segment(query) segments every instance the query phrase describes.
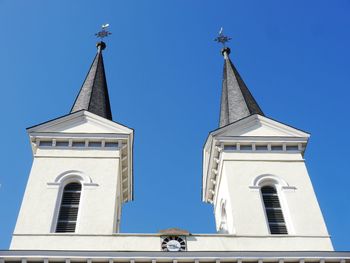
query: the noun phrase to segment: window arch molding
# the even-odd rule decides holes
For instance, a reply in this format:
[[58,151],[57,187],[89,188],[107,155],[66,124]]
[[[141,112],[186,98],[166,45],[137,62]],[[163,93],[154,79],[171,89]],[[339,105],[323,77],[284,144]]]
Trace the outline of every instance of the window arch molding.
[[291,187],[285,180],[277,176],[270,174],[263,174],[254,178],[251,185],[252,185],[251,188],[257,188],[259,189],[264,186],[269,185],[274,185],[279,187],[282,189],[293,189],[296,187]]
[[79,182],[85,187],[95,187],[99,185],[95,183],[94,183],[91,178],[91,177],[80,171],[76,170],[69,170],[60,174],[55,178],[53,182],[51,182],[47,183],[48,187],[59,188],[61,188],[71,182]]
[[82,183],[92,183],[92,182],[91,178],[80,171],[76,170],[68,170],[70,171],[66,171],[58,175],[55,179],[55,183],[62,184],[62,183],[67,184],[69,180],[70,181],[74,181],[76,180],[81,182]]

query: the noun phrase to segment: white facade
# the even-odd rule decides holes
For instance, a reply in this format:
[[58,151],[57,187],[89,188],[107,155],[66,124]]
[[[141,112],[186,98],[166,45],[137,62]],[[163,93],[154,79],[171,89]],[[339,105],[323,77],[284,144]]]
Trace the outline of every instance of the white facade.
[[[203,177],[203,201],[213,203],[217,231],[237,236],[249,236],[258,240],[274,237],[282,243],[276,248],[281,247],[285,237],[297,237],[303,248],[311,250],[315,249],[315,239],[323,249],[329,250],[333,249],[304,161],[303,154],[308,140],[309,134],[259,115],[252,115],[215,131],[210,134],[204,148]],[[288,233],[287,235],[271,235],[269,228],[268,221],[265,211],[260,188],[266,185],[272,185],[276,187]],[[288,246],[286,250],[292,248]]]
[[[243,83],[237,79],[228,56],[229,49],[225,49],[226,68],[232,69],[225,73],[221,114],[225,117],[222,128],[211,132],[204,147],[203,158],[203,202],[213,203],[217,234],[193,234],[177,229],[156,234],[119,234],[122,204],[133,199],[133,130],[110,120],[111,116],[101,50],[106,46],[101,41],[98,53],[74,105],[78,108],[89,109],[91,100],[95,99],[90,107],[100,116],[85,110],[81,110],[28,129],[34,159],[11,244],[9,250],[47,251],[36,258],[44,257],[43,262],[55,261],[56,258],[45,258],[44,254],[56,257],[50,252],[58,251],[68,255],[64,262],[70,263],[69,255],[75,252],[98,253],[103,257],[97,262],[115,262],[120,255],[108,256],[109,251],[128,252],[126,262],[135,263],[134,252],[151,252],[158,256],[157,261],[169,261],[174,263],[178,261],[199,263],[198,258],[209,252],[221,253],[221,257],[228,252],[260,252],[262,256],[266,251],[287,252],[333,251],[333,247],[303,159],[304,152],[309,138],[309,134],[257,114],[251,115],[251,108],[263,114],[256,102]],[[185,257],[179,259],[171,254],[158,254],[176,252],[191,252],[194,258]],[[268,185],[273,189],[273,201],[266,201],[264,190]],[[21,254],[4,253],[7,262]],[[65,195],[67,186],[74,182],[76,189]],[[272,227],[283,225],[283,231],[276,234]],[[141,262],[157,260],[148,258],[137,258]],[[63,225],[68,222],[74,226],[69,228]],[[271,223],[271,215],[279,218]],[[237,258],[226,262],[243,261]],[[214,258],[206,258],[207,262],[212,262]],[[247,106],[246,96],[252,105]],[[266,207],[267,202],[271,203],[272,207]],[[60,213],[65,210],[63,220]],[[72,260],[83,260],[81,256]],[[24,255],[34,262],[30,255]],[[233,105],[225,105],[230,100]],[[257,262],[255,255],[251,261]],[[91,257],[85,261],[91,263]],[[258,262],[263,262],[260,256]],[[57,226],[63,224],[62,229]]]
[[[161,244],[164,234],[118,234],[118,225],[122,203],[132,198],[132,147],[133,133],[130,129],[85,111],[81,111],[32,128],[28,130],[33,148],[34,160],[25,194],[10,248],[12,250],[111,251],[162,251]],[[303,154],[309,135],[300,131],[258,115],[254,115],[211,133],[204,149],[203,200],[214,204],[214,214],[219,234],[192,234],[183,236],[188,251],[334,251],[304,163]],[[76,231],[72,233],[55,233],[55,228],[58,210],[64,185],[77,179],[83,186]],[[277,187],[288,229],[288,235],[270,235],[259,187],[267,183],[274,183]],[[99,141],[103,142],[100,147],[89,147],[89,142]],[[85,140],[85,147],[75,147],[74,142]],[[259,152],[257,145],[267,145],[267,150]],[[107,147],[107,142],[118,142],[117,147]],[[273,146],[282,145],[282,151],[272,151]],[[61,141],[68,141],[68,146],[58,146]],[[41,145],[40,141],[45,142],[51,141],[52,145]],[[251,150],[245,149],[241,145],[252,145]]]
[[[125,234],[103,235],[57,234],[54,233],[49,235],[14,235],[10,250],[50,250],[73,251],[138,251],[161,252],[161,246],[162,236],[159,234]],[[244,236],[221,234],[194,234],[184,237],[186,241],[186,252],[203,251],[223,251],[221,252],[230,251],[332,251],[332,245],[328,237],[303,237],[291,235],[281,237],[269,235],[259,237],[253,236]]]
[[[16,248],[20,242],[20,248],[25,249],[35,243],[31,238],[36,235],[47,235],[54,234],[59,238],[60,233],[55,233],[58,215],[62,197],[62,190],[68,183],[79,182],[82,186],[76,229],[74,234],[97,235],[110,235],[119,232],[119,225],[122,203],[132,199],[132,154],[133,130],[86,111],[80,111],[61,118],[28,129],[33,151],[34,159],[10,248]],[[42,246],[55,244],[55,239],[48,238],[43,240]],[[23,237],[27,240],[24,245],[19,239]]]

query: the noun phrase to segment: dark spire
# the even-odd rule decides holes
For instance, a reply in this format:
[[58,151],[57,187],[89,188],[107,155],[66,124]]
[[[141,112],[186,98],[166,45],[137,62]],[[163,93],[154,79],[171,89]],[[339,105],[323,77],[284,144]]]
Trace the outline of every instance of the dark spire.
[[108,92],[106,79],[103,60],[102,51],[106,48],[106,44],[102,41],[97,43],[97,53],[92,64],[83,84],[77,97],[71,110],[71,113],[82,110],[86,110],[93,113],[110,120],[112,120],[112,117]]
[[229,58],[230,50],[227,46],[222,49],[222,53],[224,57],[224,66],[222,88],[221,104],[220,119],[219,127],[222,127],[241,119],[250,115],[257,114],[264,115],[262,111],[247,87],[238,72]]

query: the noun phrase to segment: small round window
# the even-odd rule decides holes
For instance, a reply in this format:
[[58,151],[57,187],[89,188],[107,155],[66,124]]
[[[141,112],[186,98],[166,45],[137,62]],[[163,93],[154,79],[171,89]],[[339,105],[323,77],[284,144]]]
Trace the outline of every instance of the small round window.
[[161,245],[162,252],[163,251],[175,252],[178,251],[186,251],[186,243],[184,238],[177,236],[170,236],[163,238]]

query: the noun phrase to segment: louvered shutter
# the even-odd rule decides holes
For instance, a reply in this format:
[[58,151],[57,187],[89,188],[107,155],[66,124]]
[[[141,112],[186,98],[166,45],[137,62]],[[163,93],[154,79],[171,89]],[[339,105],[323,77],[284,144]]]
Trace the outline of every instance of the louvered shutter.
[[261,191],[264,204],[270,231],[271,234],[288,234],[284,218],[282,209],[280,205],[279,198],[275,187],[271,186],[265,186],[261,188]]
[[69,232],[75,232],[76,225],[79,206],[80,201],[81,189],[81,183],[70,183],[65,186],[62,197],[56,229],[56,233]]

